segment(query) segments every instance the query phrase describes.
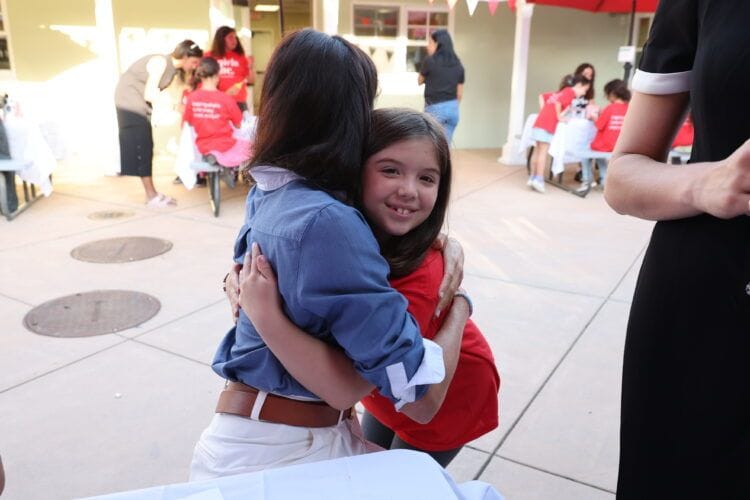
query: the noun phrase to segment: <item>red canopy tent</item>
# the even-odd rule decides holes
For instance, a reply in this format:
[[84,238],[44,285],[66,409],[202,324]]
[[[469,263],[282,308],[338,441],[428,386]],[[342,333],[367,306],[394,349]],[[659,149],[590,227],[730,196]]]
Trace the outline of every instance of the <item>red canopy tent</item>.
[[[533,4],[554,6],[579,9],[594,12],[622,13],[639,12],[655,12],[659,0],[526,0],[526,3]],[[516,0],[509,0],[509,6],[515,9]]]

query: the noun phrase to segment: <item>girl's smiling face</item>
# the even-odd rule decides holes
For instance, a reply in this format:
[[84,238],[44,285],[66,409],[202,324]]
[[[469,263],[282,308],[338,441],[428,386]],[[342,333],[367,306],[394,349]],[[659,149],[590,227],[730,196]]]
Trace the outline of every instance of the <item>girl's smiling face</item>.
[[440,171],[433,143],[428,138],[415,138],[396,142],[376,153],[366,160],[363,172],[363,185],[362,204],[368,218],[373,226],[373,230],[377,238],[382,241],[393,236],[402,236],[418,226],[428,218],[436,202],[440,180]]

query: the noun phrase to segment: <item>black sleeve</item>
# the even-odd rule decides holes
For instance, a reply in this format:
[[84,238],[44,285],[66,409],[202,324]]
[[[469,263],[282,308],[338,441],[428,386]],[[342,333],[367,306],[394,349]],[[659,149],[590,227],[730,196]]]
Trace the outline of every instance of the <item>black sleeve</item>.
[[433,57],[429,56],[425,58],[420,67],[420,73],[421,75],[426,77],[429,73],[431,68],[432,62],[432,58]]
[[465,71],[463,65],[459,64],[460,65],[460,69],[458,81],[459,84],[464,84],[465,80]]
[[683,72],[692,70],[695,55],[698,36],[698,0],[661,0],[657,9],[649,36],[644,48],[643,55],[639,68],[642,71],[661,74]]

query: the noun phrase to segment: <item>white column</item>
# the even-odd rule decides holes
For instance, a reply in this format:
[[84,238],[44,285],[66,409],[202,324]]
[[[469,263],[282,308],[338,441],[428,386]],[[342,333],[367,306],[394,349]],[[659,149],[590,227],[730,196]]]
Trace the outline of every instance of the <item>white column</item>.
[[323,31],[330,35],[338,34],[339,12],[339,0],[323,0]]
[[236,23],[235,22],[233,12],[233,5],[231,0],[210,0],[209,7],[209,22],[210,24],[209,45],[213,39],[213,35],[218,28],[226,25],[234,28]]
[[[98,55],[100,63],[105,67],[109,76],[102,79],[108,83],[107,88],[111,88],[112,92],[107,92],[107,97],[111,97],[120,75],[119,68],[119,61],[117,47],[117,38],[114,23],[112,0],[95,0],[95,19],[97,31],[97,44],[100,48]],[[117,122],[113,100],[107,107],[109,119],[104,126],[110,129],[107,135],[105,150],[106,159],[101,163],[104,175],[115,175],[121,171]]]
[[529,41],[534,4],[528,4],[523,0],[517,0],[516,5],[516,18],[514,52],[512,75],[510,108],[507,140],[502,150],[502,156],[498,158],[498,162],[510,165],[526,164],[526,160],[524,152],[520,150],[520,140],[523,129],[524,120],[528,63]]

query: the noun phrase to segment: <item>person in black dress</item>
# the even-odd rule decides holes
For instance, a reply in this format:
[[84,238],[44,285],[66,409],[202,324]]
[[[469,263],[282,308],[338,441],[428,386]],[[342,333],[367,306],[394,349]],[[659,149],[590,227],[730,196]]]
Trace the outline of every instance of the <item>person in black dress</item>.
[[[634,95],[611,164],[605,194],[608,203],[620,213],[657,221],[636,286],[626,337],[622,390],[620,462],[617,497],[621,499],[723,499],[750,498],[750,407],[750,216],[750,115],[745,94],[750,86],[750,3],[712,0],[661,0],[639,69],[633,80]],[[695,140],[690,164],[682,166],[665,164],[670,144],[690,106],[695,122]]]

